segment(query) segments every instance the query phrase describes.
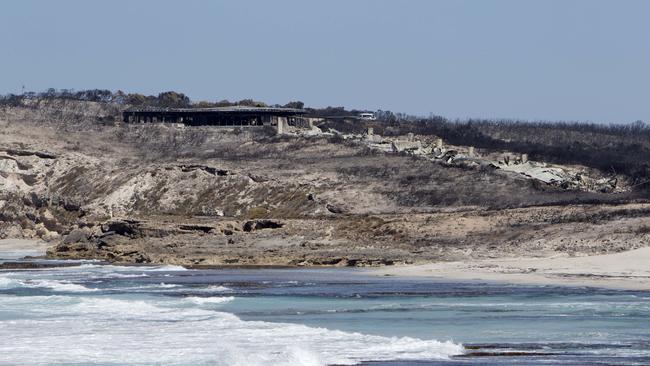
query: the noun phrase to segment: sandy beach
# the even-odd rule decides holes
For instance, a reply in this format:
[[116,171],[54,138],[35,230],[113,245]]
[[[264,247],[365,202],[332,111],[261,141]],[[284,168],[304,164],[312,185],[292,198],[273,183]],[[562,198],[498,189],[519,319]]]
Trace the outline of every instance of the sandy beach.
[[19,259],[26,256],[40,256],[45,255],[46,249],[50,244],[40,240],[30,239],[0,239],[0,258],[5,259]]
[[429,277],[439,279],[466,280],[476,280],[523,284],[583,286],[598,287],[618,289],[650,291],[650,248],[647,247],[620,253],[602,255],[575,257],[561,256],[545,258],[510,258],[504,259],[472,260],[457,262],[443,262],[420,265],[387,267],[370,270],[378,275],[390,275],[412,277]]

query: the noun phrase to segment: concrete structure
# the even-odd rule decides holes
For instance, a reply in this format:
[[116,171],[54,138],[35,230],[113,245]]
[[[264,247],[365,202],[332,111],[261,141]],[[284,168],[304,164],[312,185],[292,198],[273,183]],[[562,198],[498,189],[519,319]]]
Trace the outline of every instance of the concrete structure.
[[413,151],[421,149],[422,146],[420,141],[397,140],[396,140],[391,143],[391,147],[392,151],[396,153],[400,152],[409,151]]
[[436,148],[441,149],[443,148],[443,140],[441,138],[437,138],[435,141]]
[[181,123],[185,125],[196,126],[248,127],[263,126],[275,126],[280,130],[286,131],[287,126],[309,126],[313,122],[303,117],[306,112],[302,109],[259,107],[233,106],[231,107],[201,108],[161,108],[147,107],[128,109],[123,112],[123,122],[128,123]]
[[286,117],[278,116],[276,121],[277,131],[278,134],[282,134],[288,132],[288,126],[289,128],[288,122]]

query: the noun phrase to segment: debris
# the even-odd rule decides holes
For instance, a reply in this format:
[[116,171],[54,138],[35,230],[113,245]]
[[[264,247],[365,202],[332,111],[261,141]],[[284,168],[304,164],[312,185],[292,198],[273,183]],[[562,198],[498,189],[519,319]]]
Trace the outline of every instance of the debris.
[[[616,177],[591,177],[587,171],[579,168],[553,165],[542,162],[530,161],[527,154],[516,155],[511,153],[503,153],[496,157],[482,156],[477,155],[475,146],[447,148],[443,148],[443,140],[439,138],[419,138],[412,133],[407,134],[406,139],[386,137],[375,134],[372,127],[369,127],[365,135],[345,134],[330,129],[331,132],[345,140],[358,141],[373,149],[388,153],[403,153],[427,158],[432,161],[450,165],[468,168],[477,168],[482,167],[514,172],[531,179],[566,190],[578,190],[607,193],[624,191],[624,188],[619,186]],[[329,212],[339,213],[332,210],[328,207]]]

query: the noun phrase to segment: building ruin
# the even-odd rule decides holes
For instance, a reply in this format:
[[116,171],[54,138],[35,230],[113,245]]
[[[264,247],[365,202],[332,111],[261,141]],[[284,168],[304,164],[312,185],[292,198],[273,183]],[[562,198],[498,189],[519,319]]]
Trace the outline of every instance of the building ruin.
[[190,126],[244,127],[275,126],[280,134],[290,126],[310,128],[312,120],[303,116],[307,112],[303,109],[263,107],[231,106],[229,107],[199,108],[165,108],[147,107],[126,109],[123,113],[123,122],[132,124],[145,123],[169,123],[182,124]]

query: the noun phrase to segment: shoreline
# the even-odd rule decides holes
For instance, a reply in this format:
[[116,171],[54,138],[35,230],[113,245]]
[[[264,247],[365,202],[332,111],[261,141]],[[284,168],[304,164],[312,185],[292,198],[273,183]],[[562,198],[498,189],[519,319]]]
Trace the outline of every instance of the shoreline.
[[[361,274],[374,276],[392,276],[408,278],[467,281],[484,281],[509,284],[584,287],[594,287],[623,290],[650,291],[650,246],[619,253],[572,257],[560,254],[552,257],[514,257],[487,259],[471,259],[459,261],[361,268]],[[0,251],[5,259],[21,259],[26,256],[37,256],[44,254],[49,244],[39,240],[23,239],[1,239],[0,244]],[[244,269],[350,268],[337,266],[298,266],[276,265],[186,265],[181,267],[189,269],[239,268]],[[133,263],[104,263],[119,265],[138,265]],[[163,262],[151,265],[165,265]]]
[[619,253],[577,257],[561,256],[539,258],[523,257],[442,262],[369,269],[368,273],[378,276],[390,276],[434,279],[439,280],[484,281],[525,285],[539,285],[585,287],[595,287],[620,290],[650,291],[650,247],[646,247]]
[[40,256],[45,256],[47,248],[51,246],[51,244],[41,240],[35,239],[0,239],[0,254],[2,254],[2,259],[21,259],[29,256],[33,257]]

